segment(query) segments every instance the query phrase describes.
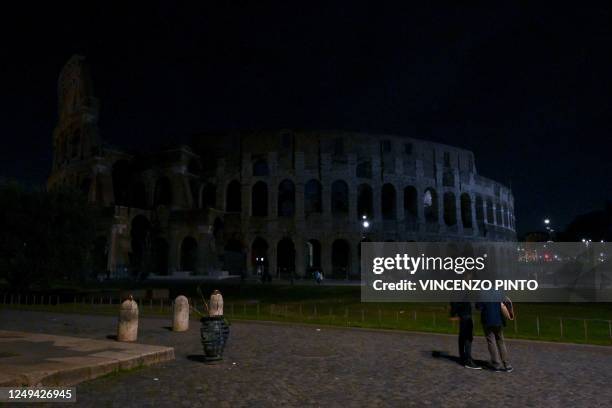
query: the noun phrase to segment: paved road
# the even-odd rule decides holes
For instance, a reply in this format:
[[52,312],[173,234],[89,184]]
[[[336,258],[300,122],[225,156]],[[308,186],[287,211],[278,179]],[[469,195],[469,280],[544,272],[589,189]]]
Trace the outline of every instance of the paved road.
[[[497,373],[487,370],[475,371],[467,370],[448,358],[431,356],[433,351],[455,352],[455,340],[453,336],[324,328],[305,326],[252,323],[234,323],[224,362],[214,366],[201,363],[201,350],[196,323],[187,333],[174,333],[165,328],[170,322],[157,319],[142,319],[139,342],[173,346],[176,353],[175,361],[91,381],[77,386],[78,406],[111,406],[134,407],[175,406],[179,407],[206,406],[234,407],[239,406],[401,406],[437,406],[478,407],[496,405],[524,407],[587,406],[609,406],[612,396],[612,348],[517,341],[508,342],[514,368],[514,373]],[[0,329],[25,330],[99,338],[115,333],[116,319],[107,317],[12,311],[0,311]],[[475,358],[485,360],[487,356],[483,338],[478,338],[474,344]]]

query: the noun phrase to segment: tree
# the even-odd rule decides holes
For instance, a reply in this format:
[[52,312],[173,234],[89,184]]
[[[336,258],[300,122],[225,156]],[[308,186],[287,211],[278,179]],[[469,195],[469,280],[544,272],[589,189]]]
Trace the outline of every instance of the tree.
[[74,281],[83,281],[91,269],[90,255],[93,248],[95,229],[93,209],[88,205],[86,198],[79,190],[64,188],[49,192],[41,191],[27,191],[17,184],[7,183],[0,185],[0,277],[6,279],[13,288],[26,288],[34,286],[48,286],[52,281],[60,279]]
[[612,239],[612,202],[606,202],[604,209],[589,212],[578,216],[572,221],[568,225],[562,236],[566,241],[577,242],[584,238],[595,241],[604,240],[608,242]]

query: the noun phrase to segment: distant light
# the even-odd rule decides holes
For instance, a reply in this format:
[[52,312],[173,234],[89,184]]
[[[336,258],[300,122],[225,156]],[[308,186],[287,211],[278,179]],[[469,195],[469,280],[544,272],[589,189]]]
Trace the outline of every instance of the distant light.
[[586,240],[584,237],[582,240],[583,243],[587,241]]
[[364,228],[369,228],[370,224],[368,221],[363,221],[363,223],[362,224]]
[[550,224],[550,219],[546,218],[545,220],[544,218],[544,222],[546,225]]
[[362,219],[365,220],[367,219],[367,215],[362,215]]

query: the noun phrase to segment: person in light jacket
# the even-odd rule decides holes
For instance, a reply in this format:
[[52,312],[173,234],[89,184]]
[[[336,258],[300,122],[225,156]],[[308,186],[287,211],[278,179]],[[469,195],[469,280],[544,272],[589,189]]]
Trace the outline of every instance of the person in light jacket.
[[508,354],[504,341],[503,328],[506,324],[501,309],[501,302],[480,302],[476,304],[477,309],[481,311],[481,320],[488,348],[490,354],[492,367],[495,372],[512,372],[513,368],[509,361]]

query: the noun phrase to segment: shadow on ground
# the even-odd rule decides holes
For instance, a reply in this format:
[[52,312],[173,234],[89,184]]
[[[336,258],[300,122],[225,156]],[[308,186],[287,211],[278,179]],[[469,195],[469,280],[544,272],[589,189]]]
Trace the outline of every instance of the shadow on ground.
[[[431,356],[436,359],[450,363],[455,363],[455,364],[463,366],[463,365],[458,356],[452,355],[445,351],[433,350],[431,352]],[[488,361],[482,360],[474,359],[474,363],[475,363],[485,369],[489,369],[490,365]],[[423,354],[428,355],[430,351],[424,351]]]

